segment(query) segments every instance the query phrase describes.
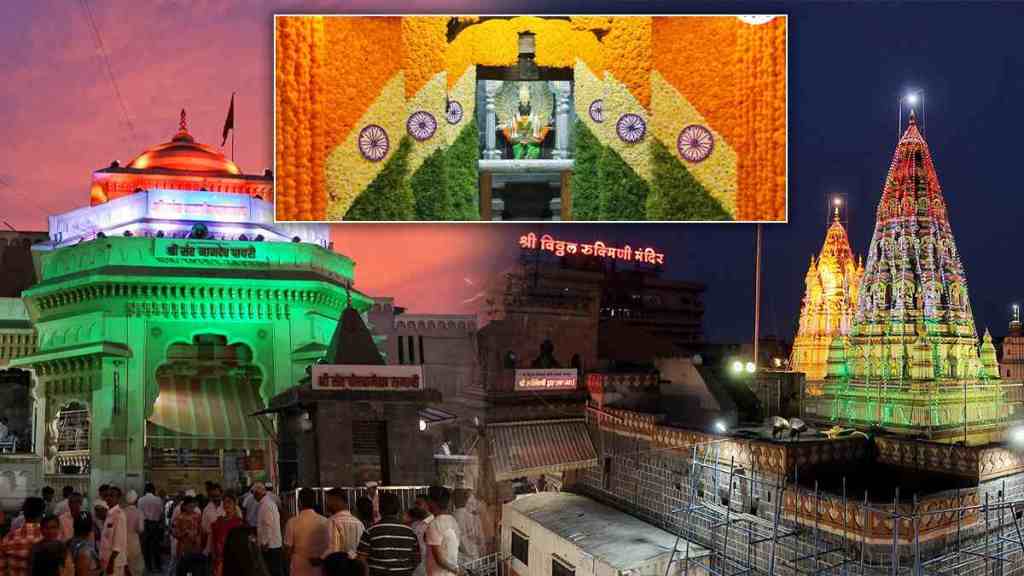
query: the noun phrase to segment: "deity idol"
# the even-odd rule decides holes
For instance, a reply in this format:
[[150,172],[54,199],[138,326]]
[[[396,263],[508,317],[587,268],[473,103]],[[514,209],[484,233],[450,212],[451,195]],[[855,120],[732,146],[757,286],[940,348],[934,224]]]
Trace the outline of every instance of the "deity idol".
[[532,109],[529,85],[525,83],[520,83],[518,92],[519,98],[517,110],[509,110],[508,121],[500,127],[506,139],[512,144],[513,154],[514,159],[536,159],[540,157],[541,150],[540,146],[549,131],[550,127],[542,125],[540,118]]

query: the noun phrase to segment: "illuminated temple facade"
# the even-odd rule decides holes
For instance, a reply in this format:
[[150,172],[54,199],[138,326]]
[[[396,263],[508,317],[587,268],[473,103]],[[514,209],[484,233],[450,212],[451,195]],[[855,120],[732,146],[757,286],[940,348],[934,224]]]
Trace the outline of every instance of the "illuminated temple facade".
[[[828,350],[833,339],[848,335],[856,309],[857,293],[863,273],[863,263],[855,259],[846,231],[839,219],[839,212],[837,207],[832,222],[827,230],[824,243],[817,260],[812,256],[805,280],[805,293],[801,311],[799,325],[791,356],[792,370],[805,373],[808,381],[818,383],[824,379],[827,373]],[[818,397],[821,393],[821,385],[808,386],[808,394]]]
[[77,485],[91,494],[100,482],[113,482],[140,490],[144,479],[173,490],[215,479],[228,483],[265,478],[275,457],[270,440],[273,420],[253,417],[272,397],[299,382],[309,365],[325,353],[343,310],[349,305],[364,313],[372,301],[353,289],[353,261],[330,250],[329,228],[318,224],[280,225],[273,223],[272,174],[246,175],[218,150],[194,141],[182,113],[179,128],[170,141],[148,149],[124,167],[116,163],[93,174],[90,206],[50,218],[49,242],[34,247],[39,283],[21,294],[38,335],[37,350],[11,363],[31,371],[39,481],[54,486]]
[[861,427],[879,426],[894,432],[921,434],[938,441],[985,442],[1002,433],[1008,411],[1000,385],[994,346],[988,332],[979,343],[968,295],[967,280],[947,217],[947,210],[927,143],[921,133],[913,114],[898,144],[884,186],[858,298],[857,308],[848,337],[834,338],[830,344],[824,394],[810,408],[831,420]]

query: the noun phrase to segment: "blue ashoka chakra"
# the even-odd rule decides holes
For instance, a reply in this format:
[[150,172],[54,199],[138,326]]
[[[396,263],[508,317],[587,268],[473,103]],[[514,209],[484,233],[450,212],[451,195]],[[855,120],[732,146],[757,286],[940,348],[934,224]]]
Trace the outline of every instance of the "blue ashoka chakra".
[[604,119],[603,99],[595,99],[590,105],[588,109],[589,115],[592,121],[596,123],[603,123],[605,118]]
[[386,132],[381,126],[375,124],[371,124],[366,126],[360,131],[358,139],[358,146],[364,158],[374,162],[382,160],[388,153],[390,145],[388,136]]
[[435,134],[437,127],[437,122],[435,118],[430,112],[420,110],[410,115],[407,121],[407,128],[408,134],[418,141],[424,141],[430,138]]
[[446,119],[449,124],[457,124],[463,119],[463,106],[457,101],[449,99],[446,111]]
[[646,123],[642,117],[633,113],[622,114],[616,124],[616,131],[620,139],[627,143],[634,143],[638,142],[644,138],[646,131]]
[[714,147],[714,137],[711,131],[703,126],[694,124],[685,127],[680,133],[677,140],[677,149],[680,155],[686,160],[694,163],[703,161],[710,155]]

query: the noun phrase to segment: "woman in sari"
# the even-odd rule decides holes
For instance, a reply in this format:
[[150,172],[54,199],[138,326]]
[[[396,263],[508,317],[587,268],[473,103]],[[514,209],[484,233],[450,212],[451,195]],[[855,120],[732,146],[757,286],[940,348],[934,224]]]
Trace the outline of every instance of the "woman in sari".
[[224,549],[227,538],[232,529],[244,525],[239,513],[236,494],[230,492],[223,495],[223,503],[224,515],[215,521],[211,529],[211,556],[213,564],[213,576],[222,576],[224,561]]

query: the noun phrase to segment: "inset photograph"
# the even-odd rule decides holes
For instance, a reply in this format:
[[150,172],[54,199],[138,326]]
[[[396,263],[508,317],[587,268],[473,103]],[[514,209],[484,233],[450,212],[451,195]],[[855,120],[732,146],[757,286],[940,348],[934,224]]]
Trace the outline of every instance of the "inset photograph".
[[787,58],[788,24],[786,16],[360,16],[276,15],[275,20],[275,203],[277,221],[368,221],[783,222],[787,220]]

